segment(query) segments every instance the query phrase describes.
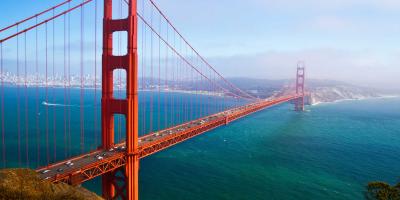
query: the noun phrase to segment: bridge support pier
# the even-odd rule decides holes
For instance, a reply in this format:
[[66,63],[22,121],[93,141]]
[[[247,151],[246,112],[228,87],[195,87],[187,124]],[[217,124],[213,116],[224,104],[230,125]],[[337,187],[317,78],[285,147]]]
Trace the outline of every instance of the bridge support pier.
[[[125,167],[105,174],[102,178],[103,199],[119,199],[138,200],[138,184],[139,158],[137,154],[138,150],[138,66],[137,43],[137,0],[128,0],[128,17],[124,19],[112,19],[113,4],[113,0],[104,0],[103,38],[102,73],[102,148],[107,149],[112,148],[115,143],[114,138],[114,114],[121,114],[125,116],[126,120],[126,163]],[[126,70],[126,81],[127,85],[126,92],[126,99],[115,99],[113,95],[113,72],[118,69]],[[113,32],[123,31],[127,32],[127,54],[120,56],[113,55]]]
[[301,95],[301,97],[295,100],[295,110],[298,111],[304,111],[305,89],[304,91],[305,81],[305,63],[303,62],[298,62],[297,66],[296,83],[296,93],[297,95]]

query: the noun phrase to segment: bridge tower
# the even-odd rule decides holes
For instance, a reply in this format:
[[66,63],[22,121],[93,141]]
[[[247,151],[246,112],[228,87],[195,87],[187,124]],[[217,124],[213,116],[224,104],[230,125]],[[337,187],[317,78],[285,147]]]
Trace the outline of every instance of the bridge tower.
[[[128,16],[124,19],[113,19],[112,15],[113,9],[113,0],[104,0],[103,38],[102,73],[102,148],[107,149],[112,148],[114,144],[114,115],[120,114],[125,116],[126,126],[126,166],[119,169],[108,173],[102,176],[102,190],[104,199],[121,199],[138,200],[138,182],[139,158],[137,154],[138,146],[138,68],[137,41],[137,0],[128,0]],[[127,86],[125,99],[117,99],[113,94],[113,72],[118,69],[126,71],[126,80]],[[127,33],[127,55],[113,55],[113,33],[123,31]]]
[[295,110],[298,111],[304,111],[305,89],[304,91],[305,79],[305,64],[303,61],[299,61],[297,65],[296,84],[296,94],[301,95],[301,97],[296,100],[295,103]]

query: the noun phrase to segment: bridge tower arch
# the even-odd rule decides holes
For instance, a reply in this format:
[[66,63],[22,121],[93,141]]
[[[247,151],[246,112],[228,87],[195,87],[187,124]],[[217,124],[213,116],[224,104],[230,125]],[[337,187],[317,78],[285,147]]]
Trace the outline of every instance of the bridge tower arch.
[[[126,146],[125,167],[107,173],[102,176],[102,186],[103,198],[108,199],[121,199],[138,200],[138,182],[139,158],[137,154],[138,150],[138,77],[137,32],[137,0],[128,0],[128,14],[127,18],[121,19],[113,19],[112,15],[113,10],[112,5],[114,0],[104,0],[103,37],[102,74],[102,149],[108,149],[113,147],[115,143],[114,138],[114,115],[120,114],[125,116],[126,126]],[[113,95],[113,72],[118,69],[126,71],[126,99],[116,99]],[[127,55],[113,55],[113,33],[123,31],[127,33]]]
[[295,110],[298,111],[304,111],[305,92],[305,62],[303,61],[299,61],[297,65],[296,84],[296,93],[297,95],[301,95],[301,97],[296,100],[295,103]]

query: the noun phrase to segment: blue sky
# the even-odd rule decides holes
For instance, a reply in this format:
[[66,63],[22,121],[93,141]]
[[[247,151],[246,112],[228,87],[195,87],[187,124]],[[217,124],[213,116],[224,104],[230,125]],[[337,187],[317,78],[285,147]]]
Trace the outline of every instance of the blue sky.
[[394,84],[398,89],[400,70],[400,0],[337,0],[333,1],[305,0],[294,1],[290,0],[221,0],[217,1],[211,0],[158,0],[159,4],[167,14],[194,44],[201,51],[225,74],[229,76],[235,76],[239,70],[242,76],[247,76],[263,78],[286,78],[290,76],[297,60],[305,60],[308,66],[308,74],[310,78],[329,79],[337,79],[364,85],[380,87]]
[[[305,60],[307,64],[307,74],[310,78],[327,79],[335,79],[365,85],[379,87],[400,85],[400,24],[400,0],[341,0],[331,1],[309,0],[217,0],[155,0],[184,36],[224,75],[230,77],[238,76],[275,79],[292,77],[297,60]],[[2,0],[0,18],[0,27],[6,24],[44,9],[62,1],[40,0]]]

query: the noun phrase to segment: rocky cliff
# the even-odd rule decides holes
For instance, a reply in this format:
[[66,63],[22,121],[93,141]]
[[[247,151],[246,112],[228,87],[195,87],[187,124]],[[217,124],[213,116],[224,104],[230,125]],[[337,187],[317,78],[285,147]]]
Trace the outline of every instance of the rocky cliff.
[[337,85],[335,86],[322,86],[310,87],[307,92],[311,93],[310,94],[309,99],[309,103],[311,104],[315,104],[327,102],[334,102],[342,100],[354,100],[370,98],[375,98],[385,96],[379,92],[372,89],[369,89],[365,88],[346,85]]

